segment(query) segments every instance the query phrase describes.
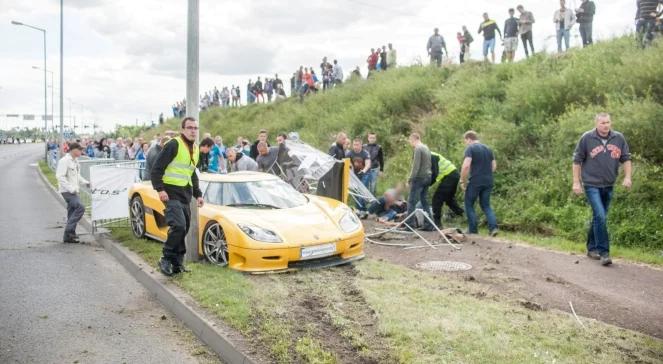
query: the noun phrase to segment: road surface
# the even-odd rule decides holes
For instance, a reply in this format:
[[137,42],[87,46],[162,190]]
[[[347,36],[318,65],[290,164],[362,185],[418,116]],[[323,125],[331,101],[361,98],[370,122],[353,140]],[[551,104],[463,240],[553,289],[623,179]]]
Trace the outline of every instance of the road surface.
[[[39,178],[34,164],[43,153],[43,144],[0,145],[0,254],[0,363],[195,363],[214,359],[207,355],[200,355],[201,344],[132,277],[104,249],[88,244],[61,244],[65,209],[52,196]],[[91,240],[83,234],[82,240]],[[79,228],[78,234],[86,233]]]

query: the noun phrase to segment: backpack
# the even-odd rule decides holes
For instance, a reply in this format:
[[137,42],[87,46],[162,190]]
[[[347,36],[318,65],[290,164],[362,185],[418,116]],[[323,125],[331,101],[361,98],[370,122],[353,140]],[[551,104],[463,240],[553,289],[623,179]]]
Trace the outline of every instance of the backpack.
[[473,42],[473,38],[469,32],[464,33],[465,43],[469,45],[470,44]]

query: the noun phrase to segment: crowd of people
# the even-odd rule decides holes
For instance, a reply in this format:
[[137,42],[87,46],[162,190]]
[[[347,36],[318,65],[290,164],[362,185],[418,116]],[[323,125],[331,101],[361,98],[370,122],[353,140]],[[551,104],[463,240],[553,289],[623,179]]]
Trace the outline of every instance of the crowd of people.
[[[413,149],[413,156],[411,170],[405,186],[401,184],[388,189],[376,201],[368,202],[360,198],[357,201],[358,214],[363,217],[374,215],[380,222],[388,222],[406,218],[406,224],[411,228],[420,228],[427,231],[442,227],[443,207],[446,203],[450,211],[446,216],[453,218],[466,214],[469,222],[469,233],[476,233],[478,223],[473,207],[477,199],[481,199],[481,205],[488,217],[491,236],[497,235],[497,225],[494,214],[490,208],[488,195],[492,186],[492,174],[496,167],[493,155],[489,148],[479,142],[477,133],[469,130],[464,137],[467,147],[463,167],[461,171],[450,161],[439,153],[431,151],[422,141],[419,133],[412,133],[409,138],[409,142]],[[350,158],[353,172],[372,194],[376,194],[378,178],[384,174],[385,156],[383,149],[377,142],[377,135],[371,132],[366,135],[368,143],[364,144],[359,136],[350,142],[345,133],[337,133],[336,142],[329,148],[329,154],[337,159]],[[473,184],[466,194],[465,210],[455,201],[458,184],[465,190],[471,167]],[[426,219],[419,225],[413,214],[417,208],[430,214],[431,220]],[[406,186],[410,186],[407,202],[402,197]],[[435,189],[430,203],[428,197],[428,191],[431,187]]]
[[[494,177],[497,167],[495,155],[489,147],[481,142],[477,132],[470,130],[462,135],[465,146],[460,171],[451,161],[440,154],[430,150],[418,133],[411,133],[408,140],[413,152],[410,172],[406,184],[387,189],[381,197],[371,203],[358,198],[357,207],[360,216],[374,215],[380,222],[402,221],[405,230],[419,229],[429,231],[442,228],[443,206],[447,204],[449,218],[466,216],[469,234],[478,234],[479,221],[474,207],[477,201],[486,218],[489,235],[495,237],[498,233],[497,219],[490,201],[495,182]],[[587,256],[598,261],[605,266],[612,264],[607,223],[607,216],[620,166],[625,170],[622,185],[628,190],[632,185],[632,173],[631,154],[624,135],[612,129],[612,121],[609,113],[601,112],[594,117],[595,128],[584,133],[577,143],[573,156],[572,169],[573,182],[572,189],[577,196],[585,194],[592,211],[592,220],[588,230],[587,245]],[[350,143],[345,133],[339,133],[328,153],[336,159],[350,158],[353,172],[371,192],[375,195],[377,178],[382,175],[385,157],[375,133],[368,133],[368,144],[362,144],[362,138],[356,138]],[[464,210],[456,201],[458,185],[464,193]],[[419,219],[416,215],[417,210],[430,217]],[[410,187],[407,200],[402,197],[406,187]],[[435,189],[429,202],[429,189]]]
[[[502,28],[487,13],[483,13],[483,18],[476,33],[483,36],[482,53],[485,61],[496,62],[495,51],[498,34],[503,48],[501,62],[513,62],[519,43],[519,37],[522,43],[526,59],[535,53],[533,38],[533,27],[535,20],[533,13],[525,9],[523,5],[518,5],[515,9],[510,7],[507,11],[508,15]],[[560,0],[560,6],[554,13],[552,18],[554,23],[557,42],[557,51],[560,53],[570,48],[570,36],[572,28],[578,23],[583,47],[593,44],[592,32],[593,20],[596,10],[594,2],[590,0],[581,0],[580,6],[576,9],[571,9],[566,6],[565,0]],[[431,63],[440,66],[445,52],[449,56],[444,39],[436,28],[433,35],[429,37],[427,48]],[[461,31],[456,34],[460,49],[458,62],[463,63],[468,60],[471,45],[474,39],[464,24]],[[516,9],[519,13],[516,18]]]
[[[483,36],[482,51],[484,61],[495,63],[498,38],[503,48],[500,62],[513,62],[521,41],[525,57],[535,54],[533,30],[536,21],[533,13],[520,4],[514,8],[509,8],[502,28],[488,13],[484,13],[476,34]],[[593,44],[593,23],[596,12],[596,6],[593,0],[582,0],[576,9],[569,8],[564,0],[560,0],[559,7],[552,15],[552,19],[558,52],[562,53],[570,48],[571,31],[577,24],[583,48]],[[300,66],[290,77],[290,96],[303,98],[307,95],[330,89],[342,84],[346,78],[363,78],[359,65],[347,76],[336,59],[331,62],[324,56],[317,72],[313,66],[306,67]],[[663,24],[660,19],[663,12],[660,0],[637,0],[636,31],[639,43],[643,46],[649,45],[657,34],[663,34]],[[245,90],[246,104],[267,103],[287,98],[283,81],[276,74],[274,78],[249,80]],[[229,89],[226,85],[220,90],[215,87],[200,96],[200,109],[205,110],[212,107],[238,107],[242,105],[242,92],[239,85],[232,85]],[[369,78],[376,72],[384,71],[397,67],[397,51],[390,43],[371,49],[366,60]],[[433,33],[428,39],[426,49],[432,65],[442,66],[444,59],[450,56],[444,36],[435,28]],[[461,64],[469,60],[474,37],[464,24],[456,35],[459,48],[459,60]],[[181,118],[186,114],[186,99],[172,104],[173,116]]]

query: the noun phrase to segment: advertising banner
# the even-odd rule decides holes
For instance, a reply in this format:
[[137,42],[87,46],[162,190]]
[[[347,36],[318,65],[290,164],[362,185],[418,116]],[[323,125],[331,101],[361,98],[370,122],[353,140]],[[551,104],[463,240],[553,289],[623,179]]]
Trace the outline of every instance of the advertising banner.
[[130,168],[120,168],[113,166],[95,166],[90,169],[91,195],[91,215],[92,221],[110,219],[125,218],[129,218],[128,203],[128,190],[131,185],[136,182],[137,173],[136,169]]

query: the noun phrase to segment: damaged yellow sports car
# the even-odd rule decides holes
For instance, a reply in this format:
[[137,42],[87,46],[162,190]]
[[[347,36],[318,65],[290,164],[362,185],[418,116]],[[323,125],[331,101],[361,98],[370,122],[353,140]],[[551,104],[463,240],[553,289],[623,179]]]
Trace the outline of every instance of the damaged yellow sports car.
[[[360,221],[351,209],[343,203],[333,199],[301,193],[276,176],[255,172],[238,172],[225,175],[202,173],[199,179],[205,203],[199,210],[199,235],[198,253],[214,264],[248,272],[280,271],[305,267],[322,267],[344,264],[364,257],[364,230]],[[164,207],[150,181],[134,184],[129,193],[130,219],[133,233],[137,238],[148,237],[163,242],[167,239],[168,227],[164,215]]]

